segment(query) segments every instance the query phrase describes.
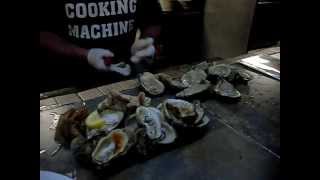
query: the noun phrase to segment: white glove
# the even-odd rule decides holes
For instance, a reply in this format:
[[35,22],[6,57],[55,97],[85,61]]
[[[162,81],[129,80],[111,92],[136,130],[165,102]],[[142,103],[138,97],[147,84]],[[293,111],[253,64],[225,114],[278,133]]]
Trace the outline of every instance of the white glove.
[[110,70],[118,73],[124,76],[127,76],[131,74],[131,68],[129,64],[125,64],[124,62],[122,62],[115,64],[111,64],[110,66]]
[[98,70],[103,71],[109,71],[109,67],[105,65],[105,59],[110,58],[111,58],[115,55],[112,52],[106,49],[97,48],[93,48],[89,50],[87,57],[88,63],[92,66]]
[[149,38],[140,39],[134,42],[131,48],[131,59],[130,57],[131,62],[135,63],[135,64],[140,62],[142,60],[152,60],[155,54],[155,48],[153,44],[154,42],[153,38]]

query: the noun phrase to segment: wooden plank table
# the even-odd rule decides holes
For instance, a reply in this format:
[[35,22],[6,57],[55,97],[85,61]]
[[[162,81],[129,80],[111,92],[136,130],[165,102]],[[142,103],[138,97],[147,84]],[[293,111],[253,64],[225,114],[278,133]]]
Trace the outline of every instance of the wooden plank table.
[[[75,162],[69,150],[64,148],[55,156],[51,158],[50,153],[55,149],[57,145],[53,140],[54,130],[49,130],[49,126],[53,119],[55,114],[60,114],[72,107],[80,106],[85,102],[89,110],[93,110],[100,101],[104,99],[104,90],[109,88],[116,89],[124,93],[134,95],[138,93],[137,83],[134,79],[97,88],[99,91],[95,97],[95,90],[77,93],[73,94],[79,97],[80,101],[72,95],[63,101],[63,97],[59,97],[59,105],[55,98],[42,103],[42,109],[40,113],[40,149],[47,149],[46,153],[40,155],[40,170],[49,170],[64,174],[70,174],[75,171],[77,180],[115,179],[164,179],[168,180],[185,179],[222,179],[226,180],[230,179],[243,179],[247,180],[254,179],[275,179],[279,177],[280,167],[280,82],[262,75],[255,72],[250,72],[255,78],[246,86],[237,86],[243,97],[239,103],[227,103],[214,99],[209,99],[202,101],[207,114],[211,120],[208,130],[201,136],[187,142],[169,148],[163,152],[147,160],[139,161],[133,158],[124,159],[121,168],[114,170],[106,170],[104,173],[91,171]],[[170,68],[166,70],[169,74],[177,76],[188,70],[189,66],[179,66]],[[166,95],[153,99],[151,104],[156,105],[164,99],[173,96],[167,93]],[[231,62],[229,60],[220,62]],[[91,98],[82,97],[86,95]]]

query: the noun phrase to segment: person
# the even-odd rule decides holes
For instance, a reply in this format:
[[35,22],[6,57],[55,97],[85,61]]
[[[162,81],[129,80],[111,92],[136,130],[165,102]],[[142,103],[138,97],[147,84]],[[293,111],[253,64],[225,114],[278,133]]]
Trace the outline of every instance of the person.
[[[59,84],[63,87],[72,85],[79,86],[86,86],[100,82],[112,82],[123,79],[134,73],[131,66],[145,62],[152,62],[156,53],[156,48],[160,33],[161,7],[157,0],[66,0],[62,1],[44,1],[41,10],[40,44],[41,70],[41,76],[44,76],[43,86],[55,84]],[[140,37],[136,38],[138,28],[140,31]]]

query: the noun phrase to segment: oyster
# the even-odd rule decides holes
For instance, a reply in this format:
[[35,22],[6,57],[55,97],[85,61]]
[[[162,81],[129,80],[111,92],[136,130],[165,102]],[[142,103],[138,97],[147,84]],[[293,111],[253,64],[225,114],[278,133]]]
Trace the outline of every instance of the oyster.
[[162,73],[158,74],[158,76],[159,80],[165,84],[166,86],[167,87],[168,87],[175,90],[181,90],[188,87],[187,85],[186,87],[186,85],[182,83],[180,79],[175,79],[170,76],[169,75],[164,73]]
[[208,72],[209,76],[216,78],[216,77],[220,77],[227,78],[231,73],[231,67],[229,65],[223,64],[219,64],[217,65],[213,65],[208,68]]
[[102,165],[107,163],[119,156],[125,154],[129,148],[129,140],[130,138],[128,134],[122,129],[118,129],[111,131],[108,135],[100,139],[91,156],[93,162],[99,165]]
[[159,141],[156,143],[163,144],[169,144],[174,142],[177,137],[176,131],[175,131],[173,127],[170,126],[167,122],[163,121],[161,123],[161,128],[162,136],[161,136]]
[[60,116],[56,129],[54,137],[54,140],[60,144],[64,145],[69,146],[72,139],[79,135],[85,135],[86,129],[84,124],[85,120],[89,113],[87,109],[88,108],[82,107],[78,109],[70,108],[72,109],[70,109]]
[[238,82],[241,83],[246,83],[251,80],[253,79],[253,77],[250,73],[243,69],[236,67],[232,67],[233,76],[229,76],[228,79],[229,82],[238,83]]
[[143,89],[143,90],[152,95],[159,95],[163,93],[165,89],[165,87],[162,82],[159,81],[152,73],[148,72],[144,72],[138,79],[139,79],[140,85]]
[[106,94],[106,98],[100,103],[98,105],[97,109],[98,113],[100,113],[105,110],[107,109],[111,109],[112,110],[126,112],[127,108],[126,106],[128,102],[128,100],[122,96],[121,97],[120,93],[114,91],[110,91]]
[[201,94],[205,92],[209,89],[210,85],[210,82],[206,81],[204,82],[206,83],[200,84],[195,84],[190,87],[187,88],[183,90],[176,94],[176,97],[181,98],[186,98],[194,96]]
[[72,140],[70,147],[70,149],[72,153],[76,160],[82,163],[87,164],[91,164],[92,162],[91,155],[94,149],[95,145],[92,141],[88,141],[87,139],[82,136],[78,136]]
[[186,73],[181,77],[181,81],[185,86],[190,87],[195,84],[199,84],[205,81],[207,77],[207,75],[204,70],[198,69],[193,69],[195,70],[191,70]]
[[178,99],[168,99],[158,106],[161,111],[167,119],[169,119],[172,123],[172,124],[184,127],[202,127],[208,123],[209,122],[207,117],[205,117],[203,108],[200,106],[200,102],[198,101],[197,101],[193,104],[187,101],[182,100]]
[[233,85],[227,81],[225,79],[221,78],[216,85],[211,87],[210,90],[211,93],[214,93],[218,95],[223,97],[234,98],[240,98],[241,96],[240,92],[236,89],[235,89]]
[[145,127],[146,131],[146,133],[150,139],[156,139],[160,138],[161,134],[161,122],[163,119],[163,117],[158,109],[151,107],[145,107],[141,106],[136,109],[136,117],[139,124]]
[[[168,144],[174,142],[177,136],[175,131],[168,123],[164,121],[164,118],[162,114],[158,114],[161,112],[157,109],[153,108],[151,108],[150,114],[155,114],[152,116],[157,117],[159,117],[155,119],[161,119],[160,122],[161,126],[160,129],[161,135],[157,138],[152,138],[152,136],[148,135],[149,133],[146,128],[145,129],[147,137],[151,140],[154,140],[156,143],[161,144]],[[149,126],[149,125],[144,124],[140,121],[139,123],[138,119],[137,121],[136,114],[134,114],[130,116],[125,120],[125,127],[134,131],[135,131],[139,129],[139,125],[144,127]],[[140,115],[146,112],[142,112],[141,107],[139,110]],[[154,121],[158,122],[158,120],[151,120]],[[145,118],[144,117],[140,117],[140,119],[141,120],[141,118]],[[159,129],[159,128],[160,127],[156,128]]]
[[207,61],[204,61],[200,63],[193,66],[192,68],[195,69],[199,69],[204,71],[208,71],[207,70],[210,65]]
[[94,111],[89,115],[85,121],[85,122],[87,129],[87,138],[90,139],[96,136],[102,135],[108,133],[117,127],[122,121],[124,117],[124,112],[107,109],[99,113],[97,112],[99,111]]

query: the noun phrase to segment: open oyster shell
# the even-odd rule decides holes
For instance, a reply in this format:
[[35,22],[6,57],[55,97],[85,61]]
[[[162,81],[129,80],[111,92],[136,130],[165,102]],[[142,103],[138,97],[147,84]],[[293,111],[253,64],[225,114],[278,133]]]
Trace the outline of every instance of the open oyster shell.
[[197,101],[193,104],[183,100],[177,99],[168,99],[158,106],[158,107],[164,115],[173,125],[177,125],[181,127],[202,127],[208,123],[208,118],[204,119],[204,111],[202,107],[201,108],[200,103],[201,102]]
[[219,77],[226,78],[230,75],[232,70],[231,69],[230,65],[224,64],[219,64],[217,65],[213,65],[208,68],[208,73],[210,77],[215,78]]
[[159,81],[156,77],[156,76],[149,72],[145,72],[137,79],[139,79],[140,85],[144,91],[150,94],[151,95],[155,95],[153,96],[159,95],[163,93],[165,89],[165,87],[162,82]]
[[193,97],[206,92],[209,88],[211,84],[210,83],[209,81],[203,81],[206,83],[198,84],[193,84],[192,86],[185,89],[181,91],[176,94],[176,97],[181,98],[186,98]]
[[218,95],[224,97],[236,99],[241,97],[241,96],[240,92],[236,89],[235,89],[233,85],[226,80],[222,78],[218,80],[218,83],[214,86],[210,87],[210,92]]
[[106,136],[101,138],[92,153],[92,160],[95,164],[102,165],[108,163],[117,157],[126,153],[129,147],[129,140],[130,138],[128,134],[122,129],[117,129],[112,131]]
[[207,75],[204,70],[198,69],[195,69],[191,70],[186,73],[181,77],[181,81],[185,86],[190,87],[196,84],[199,84],[206,80],[207,76]]
[[188,86],[182,83],[180,79],[175,79],[170,76],[170,75],[163,73],[162,73],[158,74],[158,76],[159,80],[165,84],[166,86],[167,87],[174,90],[181,90],[188,87]]
[[151,140],[152,138],[152,140],[160,138],[161,134],[161,122],[163,119],[163,117],[160,112],[157,108],[149,107],[145,107],[141,106],[137,108],[136,113],[137,122],[141,125],[145,127],[146,131],[146,133]]

